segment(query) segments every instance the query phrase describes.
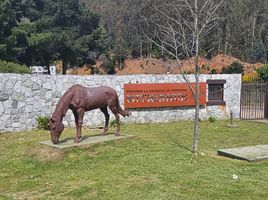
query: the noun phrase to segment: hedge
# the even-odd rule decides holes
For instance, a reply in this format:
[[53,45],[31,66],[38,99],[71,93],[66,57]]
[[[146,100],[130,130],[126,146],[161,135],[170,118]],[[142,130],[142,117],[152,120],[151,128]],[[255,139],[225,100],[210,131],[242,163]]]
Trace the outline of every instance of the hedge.
[[15,63],[4,61],[0,60],[0,73],[16,73],[29,74],[33,73],[31,71],[31,69],[24,65],[22,65]]

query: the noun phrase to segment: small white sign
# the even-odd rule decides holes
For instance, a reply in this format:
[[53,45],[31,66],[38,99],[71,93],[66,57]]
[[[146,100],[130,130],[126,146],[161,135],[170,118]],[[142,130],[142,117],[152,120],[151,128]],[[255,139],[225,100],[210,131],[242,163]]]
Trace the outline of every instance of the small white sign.
[[56,75],[56,66],[50,66],[50,75]]

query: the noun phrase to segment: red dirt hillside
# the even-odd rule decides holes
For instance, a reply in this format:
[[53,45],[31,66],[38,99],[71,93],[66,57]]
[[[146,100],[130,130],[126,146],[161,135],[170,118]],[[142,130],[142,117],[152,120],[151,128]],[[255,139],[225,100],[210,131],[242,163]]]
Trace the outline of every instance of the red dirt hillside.
[[[165,74],[169,73],[172,74],[176,74],[180,73],[179,69],[178,69],[176,61],[170,60],[164,61],[163,59],[147,58],[141,58],[137,59],[127,59],[125,62],[125,67],[121,70],[117,69],[117,75],[134,74]],[[245,73],[251,73],[255,69],[263,65],[262,63],[258,63],[252,64],[244,62],[234,57],[226,55],[220,54],[209,60],[204,58],[200,58],[199,64],[201,67],[201,73],[209,73],[214,68],[219,74],[223,67],[228,67],[234,62],[238,62],[244,65],[245,69]],[[194,71],[193,63],[195,62],[193,58],[189,60],[181,60],[182,67],[185,72],[189,73]]]
[[[124,65],[124,67],[121,71],[117,66],[116,71],[116,75],[142,74],[178,74],[180,73],[177,62],[173,60],[167,60],[152,58],[139,58],[137,59],[126,59]],[[219,74],[223,67],[228,67],[234,62],[238,62],[244,65],[245,74],[250,74],[257,68],[264,65],[262,63],[258,63],[252,64],[244,62],[234,57],[226,55],[220,54],[211,59],[201,58],[199,64],[201,67],[201,73],[206,74],[210,73],[212,69],[215,69]],[[183,72],[190,73],[194,72],[194,58],[187,60],[180,60],[182,66]],[[90,70],[86,67],[82,67],[84,68],[80,68],[67,70],[67,74],[76,74],[83,75],[90,74]],[[101,74],[105,74],[105,70],[100,67],[102,62],[98,61],[95,67],[98,68]]]

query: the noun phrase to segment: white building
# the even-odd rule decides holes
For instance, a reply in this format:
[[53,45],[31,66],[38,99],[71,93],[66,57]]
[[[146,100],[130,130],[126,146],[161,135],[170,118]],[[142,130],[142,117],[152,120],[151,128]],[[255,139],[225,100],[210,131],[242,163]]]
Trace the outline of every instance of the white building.
[[38,75],[43,74],[47,74],[48,72],[47,67],[43,66],[33,66],[29,68],[31,69],[33,74],[40,74]]

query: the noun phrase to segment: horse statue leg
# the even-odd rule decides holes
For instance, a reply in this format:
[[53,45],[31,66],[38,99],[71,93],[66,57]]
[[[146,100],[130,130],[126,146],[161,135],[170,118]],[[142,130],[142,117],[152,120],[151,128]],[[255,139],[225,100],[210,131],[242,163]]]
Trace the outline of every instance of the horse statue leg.
[[115,106],[111,106],[109,107],[111,111],[112,111],[115,116],[116,120],[116,125],[117,125],[116,129],[115,136],[120,136],[120,125],[119,118],[119,114],[117,110],[117,107]]
[[78,115],[76,110],[72,110],[75,120],[76,130],[76,134],[78,131]]
[[76,129],[76,133],[75,142],[80,142],[82,141],[81,128],[82,130],[83,119],[85,111],[82,109],[80,108],[76,110],[73,110],[74,118],[75,116]]
[[100,108],[100,110],[104,113],[105,117],[105,125],[101,134],[104,135],[106,135],[107,134],[109,121],[110,116],[108,112],[107,107],[103,107],[105,108]]

